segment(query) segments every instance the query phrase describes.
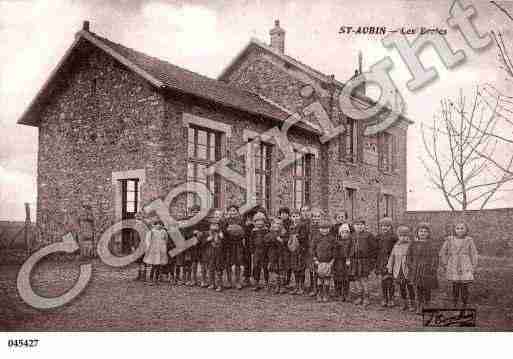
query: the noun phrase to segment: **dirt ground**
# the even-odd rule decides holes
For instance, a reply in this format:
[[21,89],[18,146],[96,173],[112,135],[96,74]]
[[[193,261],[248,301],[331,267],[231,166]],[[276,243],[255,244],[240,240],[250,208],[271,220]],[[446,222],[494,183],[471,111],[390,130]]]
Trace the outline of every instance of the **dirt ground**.
[[[421,316],[394,308],[382,308],[379,304],[378,283],[374,280],[372,304],[365,311],[361,306],[333,301],[326,303],[318,303],[311,298],[294,296],[289,294],[271,295],[264,292],[229,290],[219,293],[197,287],[172,287],[168,283],[152,284],[132,281],[136,274],[136,267],[132,265],[122,269],[114,269],[94,260],[93,265],[93,276],[86,290],[76,299],[64,307],[45,311],[36,310],[23,303],[16,290],[16,277],[19,265],[0,265],[0,331],[247,331],[343,331],[366,330],[408,331],[423,330]],[[513,330],[513,259],[482,258],[475,283],[472,289],[472,302],[477,311],[477,330]],[[78,263],[48,261],[40,264],[33,273],[32,283],[38,294],[50,297],[55,296],[71,287],[78,276]],[[448,284],[442,282],[440,290],[436,293],[433,306],[439,307],[448,305],[446,295]]]

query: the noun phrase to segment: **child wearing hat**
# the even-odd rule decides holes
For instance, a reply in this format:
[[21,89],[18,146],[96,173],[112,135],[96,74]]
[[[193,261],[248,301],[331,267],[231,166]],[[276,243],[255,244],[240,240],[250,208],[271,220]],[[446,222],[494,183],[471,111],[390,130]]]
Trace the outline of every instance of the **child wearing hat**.
[[262,270],[264,273],[264,277],[265,287],[268,288],[269,284],[268,257],[268,247],[266,241],[266,235],[269,234],[265,224],[266,216],[261,212],[257,212],[253,217],[253,228],[248,240],[248,245],[252,258],[254,286],[253,288],[256,292],[262,288],[260,282]]
[[361,218],[356,220],[353,222],[354,229],[353,238],[349,252],[350,265],[349,268],[350,274],[357,288],[357,298],[354,303],[357,305],[362,304],[366,306],[370,304],[369,300],[368,285],[368,277],[371,271],[375,268],[375,264],[377,255],[377,247],[375,237],[369,232],[365,230],[365,220]]
[[[414,288],[408,280],[408,276],[407,255],[409,247],[411,243],[411,236],[410,227],[401,224],[397,229],[398,240],[394,246],[390,255],[387,265],[388,272],[392,274],[394,281],[399,288],[403,302],[402,309],[405,310],[414,310],[414,305],[415,297]],[[408,296],[410,301],[408,303]]]
[[222,291],[222,277],[225,261],[223,249],[223,244],[224,238],[220,226],[219,218],[213,217],[210,222],[209,230],[204,244],[205,254],[209,275],[209,289],[214,289],[219,292]]
[[351,232],[352,232],[349,223],[342,223],[337,227],[337,232],[334,250],[334,260],[333,269],[335,292],[335,297],[344,302],[349,298],[349,275],[348,271],[349,255],[349,249],[352,241]]
[[384,307],[388,306],[392,307],[395,305],[394,300],[394,287],[392,274],[388,272],[387,265],[390,254],[394,246],[398,239],[393,229],[393,223],[392,219],[388,217],[385,217],[379,220],[380,231],[376,238],[378,249],[378,253],[376,267],[376,274],[381,277],[382,301],[382,306]]
[[428,223],[422,222],[417,227],[414,241],[410,244],[407,255],[408,274],[409,280],[414,287],[416,294],[416,310],[417,314],[421,314],[424,307],[429,305],[432,290],[438,288],[437,269],[438,271],[438,250],[435,248],[431,234],[431,228]]
[[478,260],[478,253],[473,239],[468,234],[468,225],[461,221],[454,224],[454,235],[447,237],[440,251],[440,260],[442,269],[445,273],[447,279],[452,283],[453,304],[456,308],[460,299],[464,308],[467,306],[469,297],[469,288],[474,279],[474,272],[476,268]]
[[327,219],[322,219],[319,223],[319,228],[315,244],[313,261],[315,265],[318,281],[318,288],[317,301],[328,302],[329,291],[332,274],[332,267],[334,263],[335,242],[335,238],[331,231],[332,224]]

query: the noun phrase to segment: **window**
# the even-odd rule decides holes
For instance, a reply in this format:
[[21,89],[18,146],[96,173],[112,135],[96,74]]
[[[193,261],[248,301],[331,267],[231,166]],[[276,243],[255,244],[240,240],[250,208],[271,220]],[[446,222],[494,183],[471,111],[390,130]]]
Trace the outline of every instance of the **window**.
[[[219,207],[220,183],[218,175],[210,176],[206,176],[205,171],[208,167],[220,159],[220,133],[204,128],[190,126],[188,129],[188,140],[187,151],[188,155],[187,168],[187,182],[197,182],[204,183],[213,194],[213,207]],[[187,209],[194,205],[201,205],[201,201],[199,197],[192,193],[187,193]]]
[[272,147],[273,146],[260,141],[255,141],[253,144],[253,150],[255,162],[255,194],[257,203],[261,205],[270,213],[271,208],[271,171]]
[[347,119],[345,135],[346,136],[345,141],[345,155],[346,153],[345,159],[350,162],[353,163],[357,162],[358,158],[358,124],[356,120],[351,119]]
[[303,154],[296,152],[295,153],[296,158],[293,166],[294,172],[293,174],[294,178],[294,187],[293,191],[294,195],[293,200],[293,204],[295,209],[299,209],[310,202],[311,167],[312,155],[308,154]]
[[[139,179],[122,179],[121,181],[122,216],[122,220],[134,219],[139,209]],[[138,241],[139,240],[137,232],[129,228],[123,228],[121,236],[121,247],[120,249],[122,254],[128,254]]]
[[393,196],[388,194],[384,194],[383,196],[384,202],[384,217],[388,217],[393,218],[394,216],[394,198]]
[[379,166],[382,170],[387,172],[391,172],[395,170],[395,139],[390,133],[384,132],[379,134],[378,141],[379,139]]
[[346,203],[345,203],[347,215],[349,220],[354,220],[356,216],[356,192],[357,190],[353,188],[345,188],[346,198]]
[[139,191],[139,179],[121,179],[122,197],[122,219],[132,219],[138,211]]

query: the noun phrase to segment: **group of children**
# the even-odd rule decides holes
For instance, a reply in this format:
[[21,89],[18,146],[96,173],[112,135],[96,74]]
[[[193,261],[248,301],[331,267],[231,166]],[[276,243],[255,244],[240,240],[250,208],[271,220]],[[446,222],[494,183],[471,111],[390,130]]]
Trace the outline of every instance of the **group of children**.
[[[395,230],[391,218],[382,218],[379,223],[379,234],[373,235],[362,218],[349,223],[343,214],[336,215],[334,224],[327,219],[321,210],[304,207],[299,211],[291,211],[286,207],[280,208],[277,217],[269,218],[263,208],[257,208],[243,218],[237,206],[231,205],[225,212],[215,209],[210,217],[187,229],[184,234],[186,239],[195,239],[197,244],[172,258],[167,255],[172,243],[162,222],[155,221],[146,238],[146,251],[139,268],[138,280],[146,280],[146,267],[151,266],[150,281],[157,282],[165,276],[170,283],[177,285],[199,286],[221,291],[226,288],[238,288],[251,287],[256,291],[264,289],[275,294],[306,294],[324,302],[329,301],[330,284],[334,284],[334,297],[341,301],[350,301],[350,283],[353,283],[356,294],[353,300],[354,304],[366,306],[370,303],[369,296],[369,275],[374,271],[381,281],[382,297],[382,306],[395,307],[395,287],[399,289],[403,309],[421,313],[423,308],[429,304],[432,290],[438,287],[437,273],[440,267],[445,272],[447,279],[453,283],[453,303],[456,307],[460,299],[464,307],[468,304],[469,288],[477,262],[476,248],[465,223],[456,223],[439,250],[433,239],[429,223],[420,223],[413,234],[408,226],[400,225]],[[200,210],[195,206],[192,210],[193,215]],[[277,278],[272,286],[270,278]]]

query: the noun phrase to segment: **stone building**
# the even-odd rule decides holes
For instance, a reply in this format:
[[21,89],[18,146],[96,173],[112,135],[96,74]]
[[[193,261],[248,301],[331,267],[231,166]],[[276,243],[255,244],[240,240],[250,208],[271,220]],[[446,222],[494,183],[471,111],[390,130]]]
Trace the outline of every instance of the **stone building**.
[[[277,22],[271,32],[270,46],[253,39],[235,58],[217,80],[206,77],[117,44],[90,31],[88,21],[84,26],[75,36],[75,40],[18,123],[39,127],[37,221],[45,238],[60,240],[68,213],[79,213],[84,206],[91,206],[96,237],[118,220],[133,217],[142,207],[185,182],[198,181],[206,184],[212,193],[210,205],[221,208],[233,203],[242,205],[246,200],[246,188],[251,188],[254,199],[274,214],[280,206],[299,207],[306,203],[323,208],[332,215],[345,210],[349,218],[365,216],[373,226],[384,215],[399,217],[406,209],[406,136],[409,120],[402,117],[391,127],[375,136],[363,136],[364,125],[343,117],[334,101],[344,84],[317,71],[285,54],[285,32]],[[327,111],[334,125],[345,124],[346,131],[328,142],[321,142],[321,130],[314,117],[306,118],[289,129],[286,134],[299,160],[281,170],[277,167],[284,154],[275,138],[263,138],[249,146],[248,142],[276,126],[280,127],[293,113],[318,100]],[[209,175],[204,171],[222,159],[229,159],[229,166],[243,175],[247,185],[243,188],[219,174]],[[199,200],[193,193],[182,193],[170,205],[171,214],[177,218],[185,216],[187,207]]]

